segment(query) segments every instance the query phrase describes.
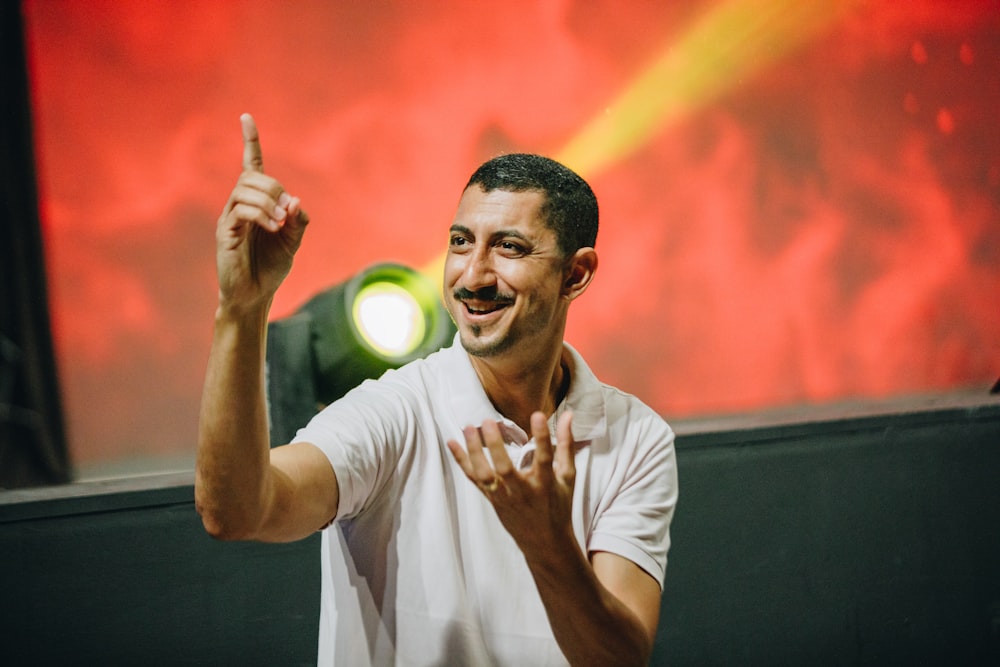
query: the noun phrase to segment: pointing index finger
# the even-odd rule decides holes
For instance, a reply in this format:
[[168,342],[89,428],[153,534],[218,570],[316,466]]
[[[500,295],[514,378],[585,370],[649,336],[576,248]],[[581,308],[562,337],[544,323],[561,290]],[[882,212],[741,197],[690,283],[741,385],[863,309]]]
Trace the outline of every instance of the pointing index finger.
[[263,163],[258,131],[253,117],[249,113],[244,113],[240,117],[243,139],[243,167],[244,171],[253,171],[263,173]]

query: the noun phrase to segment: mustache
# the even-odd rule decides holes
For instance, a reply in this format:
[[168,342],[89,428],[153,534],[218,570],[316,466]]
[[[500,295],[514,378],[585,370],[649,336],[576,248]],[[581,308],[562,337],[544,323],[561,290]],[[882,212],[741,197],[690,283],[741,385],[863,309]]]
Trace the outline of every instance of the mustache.
[[499,305],[508,305],[514,303],[514,296],[509,294],[499,293],[496,287],[488,287],[473,291],[463,287],[459,287],[454,290],[453,295],[456,300],[471,300],[493,302]]

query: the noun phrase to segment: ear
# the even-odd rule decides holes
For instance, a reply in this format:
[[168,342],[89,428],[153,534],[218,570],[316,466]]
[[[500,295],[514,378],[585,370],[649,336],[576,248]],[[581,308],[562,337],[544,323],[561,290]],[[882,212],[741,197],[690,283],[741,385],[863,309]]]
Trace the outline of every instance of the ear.
[[571,301],[578,297],[586,290],[594,276],[598,265],[598,255],[593,247],[585,247],[577,250],[568,262],[564,271],[564,278],[562,292],[563,297]]

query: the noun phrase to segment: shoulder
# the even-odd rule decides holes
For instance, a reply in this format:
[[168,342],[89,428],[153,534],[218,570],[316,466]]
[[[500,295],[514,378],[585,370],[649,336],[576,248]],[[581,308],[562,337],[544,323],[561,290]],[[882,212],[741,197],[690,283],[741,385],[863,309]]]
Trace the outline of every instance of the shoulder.
[[675,432],[661,415],[635,396],[609,385],[603,385],[607,419],[607,434],[609,451],[617,452],[618,464],[623,465],[634,474],[653,474],[671,479],[675,474]]
[[609,424],[634,429],[640,429],[646,432],[673,436],[673,431],[669,424],[662,415],[636,396],[611,385],[602,383],[601,387],[608,413]]
[[604,430],[611,441],[620,445],[633,446],[637,444],[660,445],[672,444],[674,437],[673,430],[661,415],[637,396],[598,379],[579,353],[567,344],[566,350],[573,366],[574,383],[570,390],[571,407],[574,411],[574,417],[582,416],[588,428],[582,430],[597,434]]
[[377,379],[364,381],[356,390],[360,395],[390,395],[410,403],[424,403],[439,391],[441,386],[448,382],[450,376],[461,363],[464,355],[458,355],[452,347],[438,350],[425,357],[414,360],[398,368],[390,369]]
[[376,379],[367,379],[336,401],[324,408],[312,421],[322,424],[336,425],[338,429],[353,428],[399,435],[400,429],[412,428],[415,421],[433,411],[439,403],[456,362],[456,356],[451,348],[445,348],[397,368],[388,370]]

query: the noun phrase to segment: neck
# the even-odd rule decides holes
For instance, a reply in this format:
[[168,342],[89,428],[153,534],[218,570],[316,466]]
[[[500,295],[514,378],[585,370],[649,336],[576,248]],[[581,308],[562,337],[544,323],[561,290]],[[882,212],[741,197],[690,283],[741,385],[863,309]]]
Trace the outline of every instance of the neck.
[[570,379],[568,368],[562,361],[562,342],[547,359],[539,363],[523,364],[504,364],[492,359],[471,357],[473,366],[491,402],[498,411],[530,434],[530,415],[539,410],[550,416],[567,393]]

